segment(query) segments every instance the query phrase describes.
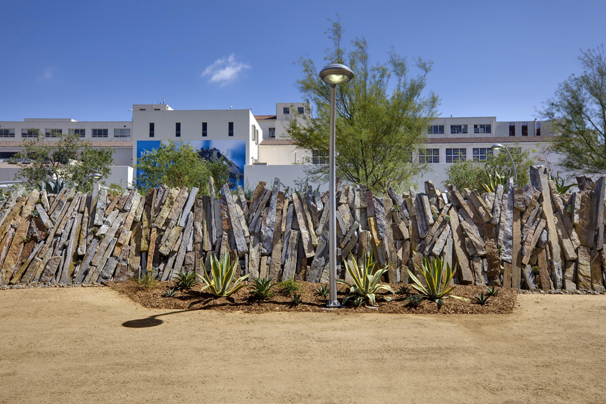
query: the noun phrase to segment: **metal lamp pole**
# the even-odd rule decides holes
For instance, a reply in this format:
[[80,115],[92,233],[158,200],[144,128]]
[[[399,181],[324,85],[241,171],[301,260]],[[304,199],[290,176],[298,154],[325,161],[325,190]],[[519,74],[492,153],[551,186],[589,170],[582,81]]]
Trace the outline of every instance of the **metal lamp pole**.
[[330,292],[327,307],[341,307],[337,299],[336,270],[336,195],[335,172],[335,151],[336,147],[335,120],[335,103],[336,85],[350,81],[354,74],[348,67],[341,64],[329,64],[320,72],[320,76],[324,82],[330,85],[330,127],[329,150],[329,253],[329,288]]
[[516,165],[511,153],[510,154],[509,148],[499,143],[500,144],[495,144],[491,146],[492,151],[493,150],[496,150],[505,149],[509,155],[510,158],[512,162],[514,172],[514,176],[517,184],[518,179]]

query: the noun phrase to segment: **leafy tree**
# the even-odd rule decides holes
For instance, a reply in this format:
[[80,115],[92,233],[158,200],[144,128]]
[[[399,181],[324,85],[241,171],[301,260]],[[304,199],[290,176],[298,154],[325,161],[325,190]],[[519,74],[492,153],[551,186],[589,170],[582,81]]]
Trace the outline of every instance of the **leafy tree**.
[[[352,40],[353,50],[347,52],[341,43],[343,30],[340,22],[333,22],[327,34],[333,45],[326,52],[325,60],[329,62],[346,63],[355,74],[353,81],[336,87],[336,174],[353,183],[361,183],[376,191],[385,191],[390,185],[400,189],[410,184],[412,178],[425,170],[427,165],[416,163],[413,154],[424,142],[428,124],[436,114],[439,99],[432,91],[424,97],[427,75],[431,70],[432,63],[418,60],[416,65],[421,71],[419,75],[411,76],[407,60],[391,50],[387,63],[370,66],[367,42],[364,38]],[[298,81],[298,87],[307,102],[315,106],[315,115],[311,117],[294,117],[287,131],[297,146],[320,156],[329,156],[329,144],[330,87],[320,79],[314,62],[310,58],[304,57],[297,62],[303,68],[303,78]],[[308,174],[317,180],[327,176],[328,168],[325,164],[308,167]]]
[[101,173],[101,177],[98,181],[106,180],[111,172],[110,167],[113,163],[113,149],[102,147],[94,147],[92,143],[82,139],[77,135],[59,135],[57,141],[44,140],[37,129],[33,129],[36,133],[36,138],[24,140],[23,145],[24,149],[11,158],[10,162],[17,165],[21,168],[15,176],[15,180],[21,180],[28,189],[40,188],[43,183],[55,182],[58,178],[63,180],[67,186],[72,187],[84,192],[90,191],[95,180],[91,177],[87,178],[90,173]]
[[554,96],[545,103],[545,110],[541,112],[544,117],[551,120],[552,131],[561,136],[555,136],[551,145],[550,149],[562,155],[561,165],[571,172],[590,174],[599,173],[606,173],[606,57],[603,44],[595,49],[583,50],[578,58],[582,67],[582,74],[578,75],[573,74],[565,81],[559,84]]
[[486,183],[487,177],[485,170],[484,163],[475,161],[471,160],[458,160],[447,167],[446,172],[448,179],[442,183],[444,187],[451,183],[453,185],[460,190],[464,188],[475,189],[481,190],[481,184]]
[[229,168],[225,159],[217,159],[213,161],[207,161],[200,156],[193,146],[185,142],[177,143],[169,139],[168,143],[161,142],[159,147],[141,156],[134,167],[141,171],[138,175],[138,187],[146,192],[151,188],[164,184],[170,187],[181,187],[185,186],[189,188],[195,187],[199,188],[201,193],[205,195],[209,194],[208,182],[209,176],[213,176],[217,190],[221,188],[227,181],[229,177]]

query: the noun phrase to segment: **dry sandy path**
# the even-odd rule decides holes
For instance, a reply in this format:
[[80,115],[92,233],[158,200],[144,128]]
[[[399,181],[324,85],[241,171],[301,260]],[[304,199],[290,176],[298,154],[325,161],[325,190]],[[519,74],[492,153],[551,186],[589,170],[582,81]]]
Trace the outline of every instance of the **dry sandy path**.
[[[242,314],[201,311],[169,314],[145,321],[134,321],[170,311],[144,309],[108,288],[71,288],[67,289],[36,289],[0,291],[0,403],[87,403],[91,402],[150,403],[206,402],[229,403],[251,402],[278,403],[318,402],[323,403],[602,403],[606,402],[606,296],[520,295],[516,312],[510,315],[436,316],[311,313]],[[161,322],[153,327],[130,328],[122,324],[151,325]]]

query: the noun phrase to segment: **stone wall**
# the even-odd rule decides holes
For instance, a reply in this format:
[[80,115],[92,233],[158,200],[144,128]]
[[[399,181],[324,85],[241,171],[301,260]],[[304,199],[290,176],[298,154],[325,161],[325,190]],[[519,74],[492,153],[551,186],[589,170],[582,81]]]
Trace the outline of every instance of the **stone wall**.
[[[201,272],[212,254],[229,254],[240,262],[242,274],[249,274],[251,278],[295,279],[316,282],[328,282],[328,194],[311,191],[284,195],[277,177],[273,184],[259,183],[249,201],[241,188],[233,195],[225,185],[221,197],[209,196],[197,197],[198,189],[172,189],[162,186],[141,197],[133,188],[114,198],[97,185],[91,196],[66,189],[56,196],[33,190],[28,196],[16,191],[2,202],[0,209],[0,285],[23,283],[92,283],[123,280],[141,275],[150,270],[158,280],[170,280],[180,271]],[[451,189],[441,193],[428,181],[424,193],[397,194],[391,188],[384,197],[376,197],[362,186],[337,186],[337,243],[339,259],[359,260],[371,250],[381,266],[388,266],[385,280],[391,283],[408,282],[408,269],[415,271],[425,255],[442,257],[451,265],[456,264],[455,282],[463,284],[490,285],[528,289],[604,290],[604,177],[595,182],[580,176],[578,192],[560,195],[543,167],[532,167],[531,184],[524,188],[498,186],[495,193]],[[338,277],[347,276],[339,260]]]

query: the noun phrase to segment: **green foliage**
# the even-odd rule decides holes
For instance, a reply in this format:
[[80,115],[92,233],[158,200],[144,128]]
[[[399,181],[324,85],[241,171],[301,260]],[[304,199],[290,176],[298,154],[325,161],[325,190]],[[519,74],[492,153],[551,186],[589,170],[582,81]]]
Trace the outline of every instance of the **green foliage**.
[[95,236],[99,241],[100,239],[100,241],[104,239],[105,235],[106,234],[96,234],[95,232]]
[[46,190],[48,194],[59,194],[65,187],[66,189],[66,184],[63,180],[63,179],[59,177],[54,181],[42,181],[40,185],[40,189],[41,191]]
[[172,288],[168,290],[162,295],[165,297],[174,297],[176,293],[176,290],[173,288]]
[[545,118],[551,120],[551,130],[560,136],[553,136],[549,150],[560,154],[562,157],[559,164],[568,171],[580,174],[601,174],[606,173],[606,57],[603,44],[596,48],[582,51],[578,58],[581,64],[582,74],[573,74],[565,81],[560,83],[553,98],[548,99],[541,114]]
[[411,295],[411,292],[407,285],[401,285],[396,292],[396,294],[407,296]]
[[491,286],[487,291],[487,296],[494,297],[498,296],[499,290],[497,289],[493,286]]
[[419,307],[419,306],[424,298],[422,295],[412,295],[405,299],[410,307],[416,308]]
[[39,216],[39,212],[35,209],[31,211],[30,216],[34,218],[40,217]]
[[358,296],[348,295],[342,299],[341,305],[344,306],[351,304],[355,307],[361,307],[364,303],[364,297],[360,296]]
[[275,285],[272,278],[266,277],[268,278],[262,278],[254,279],[252,285],[250,292],[251,296],[255,299],[260,300],[264,300],[268,299],[274,295],[271,290]]
[[326,298],[329,296],[329,289],[327,285],[321,285],[320,287],[316,288],[315,293],[319,296]]
[[24,237],[22,241],[23,244],[27,244],[28,242],[32,240],[32,236],[31,235],[27,235],[29,236]]
[[[427,75],[431,71],[432,63],[418,60],[416,66],[420,72],[416,77],[411,74],[406,59],[391,50],[387,62],[370,65],[367,41],[363,38],[352,40],[352,51],[347,51],[342,45],[343,28],[339,22],[333,22],[327,33],[333,47],[327,50],[325,58],[327,63],[345,63],[351,68],[355,75],[351,82],[336,86],[336,163],[337,175],[352,183],[363,184],[373,191],[385,192],[390,185],[399,190],[406,188],[415,176],[426,170],[426,165],[415,162],[413,155],[418,147],[423,147],[428,125],[437,114],[438,96],[426,89]],[[287,132],[297,146],[321,156],[329,156],[330,86],[319,78],[317,68],[311,58],[301,57],[298,62],[303,71],[303,77],[296,83],[308,104],[313,105],[314,115],[294,116]],[[309,165],[308,173],[317,183],[328,175],[328,165]]]
[[540,268],[537,266],[532,266],[531,270],[532,272],[535,276],[540,274]]
[[349,293],[360,297],[368,299],[371,304],[375,306],[376,294],[380,290],[385,290],[390,292],[393,294],[394,292],[389,285],[384,285],[380,283],[381,277],[388,269],[386,268],[375,270],[376,263],[374,261],[371,254],[367,255],[365,260],[362,261],[362,267],[358,266],[356,259],[352,256],[353,265],[351,267],[345,259],[344,263],[347,271],[354,281],[351,285],[343,280],[338,280],[339,283],[346,285],[350,288]]
[[500,173],[496,171],[492,173],[488,173],[488,182],[481,185],[487,193],[488,192],[495,193],[497,189],[498,185],[502,185],[505,189],[507,182],[507,177],[500,175]]
[[186,272],[182,271],[177,274],[177,279],[175,282],[176,288],[179,290],[189,290],[195,286],[196,282],[195,273],[191,271]]
[[474,189],[480,189],[481,184],[486,181],[486,174],[484,168],[484,164],[481,162],[477,162],[470,159],[468,160],[459,160],[449,165],[446,170],[447,180],[443,182],[444,187],[450,184],[454,185],[457,189],[461,190],[465,188]]
[[289,279],[291,280],[286,280],[279,283],[279,291],[282,295],[287,296],[293,296],[294,293],[299,291],[301,287],[300,286],[294,279],[294,278]]
[[297,294],[295,293],[292,297],[290,303],[290,307],[295,307],[302,303],[303,300],[302,299],[301,294]]
[[558,193],[561,194],[566,194],[570,189],[571,188],[578,185],[577,183],[573,183],[571,184],[565,185],[565,181],[564,178],[558,177],[560,176],[554,177],[550,174],[549,175],[549,180],[554,181]]
[[483,292],[481,294],[477,294],[474,299],[475,303],[476,303],[483,306],[487,304],[490,298],[490,296],[486,295],[485,296]]
[[219,260],[214,254],[211,257],[211,271],[212,277],[209,276],[203,264],[202,265],[202,275],[197,274],[206,285],[201,291],[208,289],[215,298],[222,297],[228,297],[246,285],[241,282],[247,279],[249,275],[246,275],[239,278],[231,285],[235,275],[236,269],[239,264],[237,260],[232,264],[229,254],[223,254]]
[[94,147],[89,141],[83,140],[77,135],[58,135],[57,140],[51,143],[43,139],[38,130],[34,129],[37,134],[36,138],[23,140],[23,150],[10,159],[11,163],[18,165],[20,169],[15,176],[15,180],[22,180],[26,189],[46,188],[48,192],[57,193],[61,190],[59,184],[63,182],[66,187],[75,188],[79,191],[86,192],[91,191],[94,179],[87,176],[91,173],[96,172],[101,173],[101,178],[97,181],[102,181],[110,175],[110,167],[113,163],[113,157],[114,149]]
[[113,183],[110,184],[107,191],[110,194],[114,197],[121,195],[125,192],[125,188],[121,185],[121,180],[119,184]]
[[[410,277],[414,283],[412,287],[422,294],[425,297],[435,301],[443,298],[455,288],[450,286],[455,271],[451,271],[450,265],[446,263],[443,259],[437,258],[432,260],[427,257],[423,257],[422,267],[417,266],[427,285],[427,288],[409,269],[408,272]],[[446,267],[444,271],[444,266]]]
[[146,273],[141,277],[137,280],[137,284],[146,288],[150,288],[152,289],[156,287],[158,283],[158,282],[153,275],[153,271],[149,270],[151,271],[146,271]]
[[210,162],[202,158],[190,143],[177,143],[169,139],[167,143],[162,142],[158,148],[146,153],[138,159],[138,163],[134,166],[139,172],[139,188],[145,192],[154,187],[164,184],[172,188],[180,188],[185,186],[189,188],[197,187],[203,195],[209,195],[209,177],[213,176],[218,191],[227,180],[229,175],[228,166],[226,160],[219,160]]

